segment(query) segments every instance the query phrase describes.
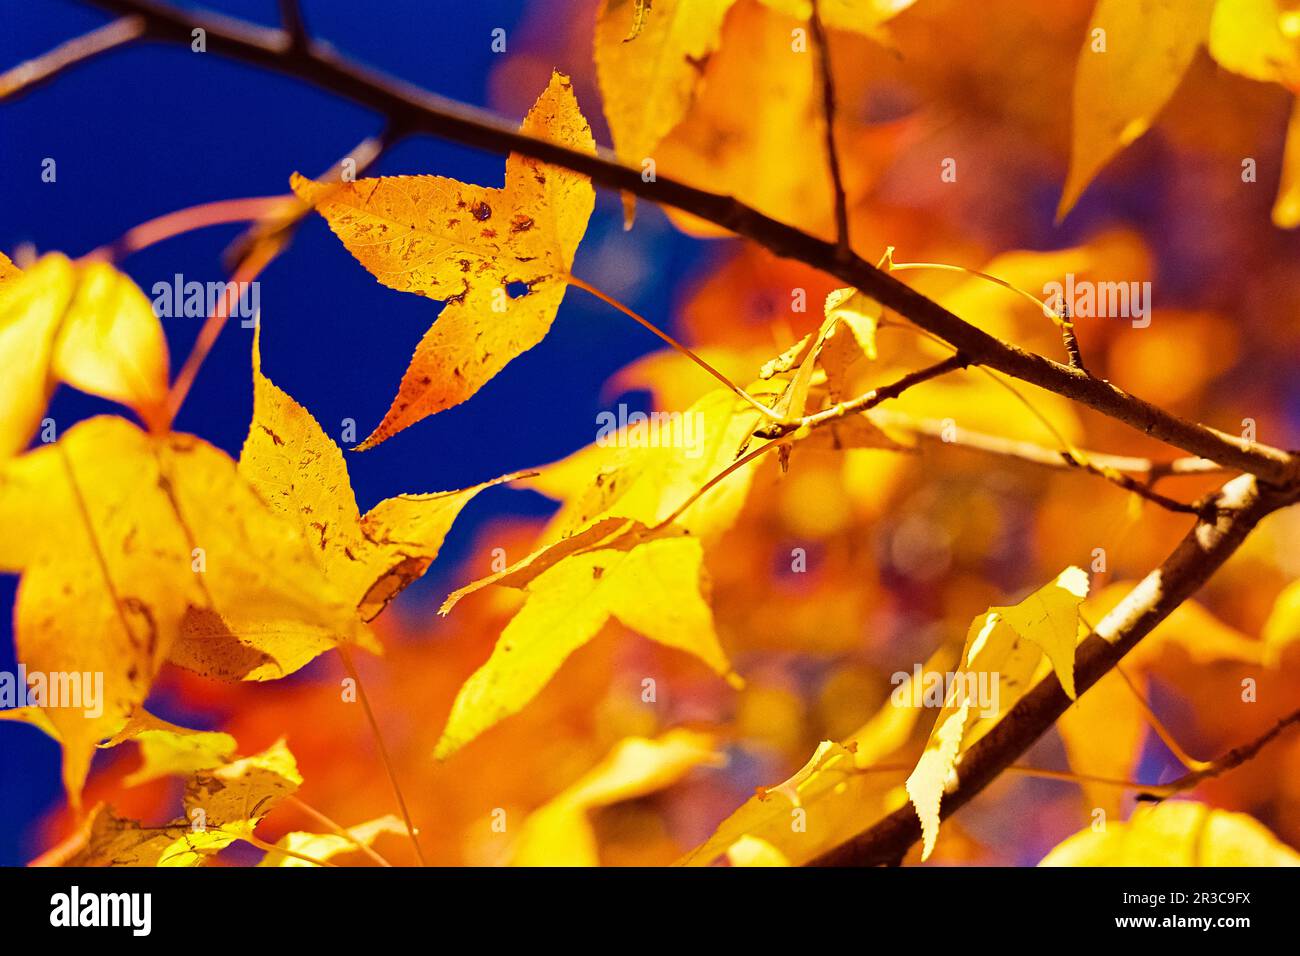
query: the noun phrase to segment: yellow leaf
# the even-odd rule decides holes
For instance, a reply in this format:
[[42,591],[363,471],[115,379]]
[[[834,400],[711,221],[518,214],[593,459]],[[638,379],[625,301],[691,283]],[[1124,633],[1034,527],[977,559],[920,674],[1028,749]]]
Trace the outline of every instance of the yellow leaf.
[[143,703],[160,665],[167,659],[208,672],[224,672],[223,662],[208,660],[201,625],[214,620],[237,636],[243,673],[258,671],[266,677],[292,671],[357,628],[355,613],[337,599],[297,530],[277,517],[239,476],[227,455],[190,435],[149,436],[121,418],[99,417],[73,426],[57,444],[42,447],[10,462],[0,473],[0,569],[22,572],[14,612],[16,647],[30,674],[80,676],[83,693],[39,700],[64,747],[64,782],[75,806],[96,743],[118,731],[125,719]]
[[1276,667],[1281,658],[1285,648],[1300,641],[1300,581],[1295,581],[1286,587],[1277,597],[1262,631],[1262,637],[1264,644],[1264,660]]
[[745,867],[789,867],[791,863],[780,850],[761,838],[745,835],[740,838],[727,849],[727,859],[732,866]]
[[260,328],[253,337],[254,414],[240,457],[239,472],[270,506],[300,528],[304,537],[315,546],[325,573],[341,596],[357,608],[362,621],[372,621],[397,594],[424,573],[437,555],[448,531],[464,506],[483,489],[513,476],[458,491],[401,495],[384,500],[364,515],[359,513],[342,452],[304,407],[268,379],[261,371]]
[[1098,0],[1078,59],[1074,81],[1072,146],[1069,172],[1057,212],[1058,221],[1068,213],[1097,172],[1122,149],[1143,135],[1173,94],[1195,54],[1207,38],[1215,0]]
[[942,649],[920,668],[918,673],[907,674],[884,707],[841,744],[819,747],[811,762],[792,779],[798,802],[796,806],[789,797],[772,795],[777,788],[766,788],[745,803],[721,823],[709,839],[682,858],[677,865],[706,866],[746,839],[755,839],[774,848],[792,865],[802,865],[861,831],[865,825],[906,803],[907,797],[895,768],[877,766],[899,751],[907,744],[923,710],[913,702],[913,689],[942,674],[953,655]]
[[703,64],[719,44],[723,19],[735,0],[654,0],[652,11],[642,21],[634,42],[624,42],[637,25],[637,5],[631,0],[604,0],[597,15],[594,55],[606,116],[617,153],[623,162],[636,166],[652,156],[661,139],[684,117],[695,95]]
[[801,806],[799,787],[812,778],[815,773],[822,769],[834,758],[852,762],[853,758],[851,752],[833,741],[826,740],[821,742],[807,763],[786,780],[776,786],[765,788],[767,794],[779,793],[786,797],[795,808]]
[[1300,866],[1300,854],[1280,841],[1264,826],[1248,815],[1216,809],[1191,801],[1166,801],[1154,806],[1137,808],[1128,822],[1111,822],[1100,833],[1089,828],[1070,836],[1046,855],[1038,866],[1210,867],[1275,866],[1291,867]]
[[[916,0],[820,0],[818,13],[824,25],[831,28],[857,32],[882,42],[886,38],[880,28],[883,24],[911,6]],[[811,0],[761,0],[766,6],[806,22],[811,16]]]
[[[653,445],[637,436],[634,427],[621,431],[610,430],[598,443],[542,470],[539,476],[518,483],[566,502],[549,526],[545,541],[556,541],[585,529],[604,518],[620,518],[653,526],[667,519],[712,477],[733,463],[759,420],[758,414],[728,391],[715,389],[681,413],[655,413],[677,423],[659,432],[677,436],[677,440]],[[697,535],[710,539],[730,527],[746,498],[754,467],[747,464],[691,504],[673,523]]]
[[1215,61],[1225,69],[1257,81],[1279,83],[1294,91],[1300,83],[1300,14],[1292,4],[1285,6],[1276,0],[1217,0],[1209,26],[1208,49]]
[[942,798],[951,781],[956,760],[960,751],[965,727],[972,703],[971,698],[965,698],[955,709],[940,716],[927,747],[904,785],[920,820],[922,829],[922,861],[928,859],[936,844],[940,822],[940,811]]
[[[421,419],[465,401],[513,359],[542,340],[548,332],[566,290],[572,260],[594,206],[594,191],[587,177],[513,153],[507,158],[504,188],[480,187],[437,176],[394,176],[323,185],[295,174],[291,182],[296,193],[320,212],[349,251],[384,285],[448,303],[417,347],[389,411],[359,449],[370,448]],[[568,78],[556,72],[523,123],[522,132],[592,153],[595,139],[579,110]]]
[[168,356],[164,333],[148,299],[131,280],[104,262],[73,262],[58,254],[49,254],[20,274],[6,258],[0,291],[0,380],[7,391],[0,406],[0,460],[22,451],[35,432],[56,382],[64,382],[80,390],[133,407],[147,423],[160,419],[168,386]]
[[194,823],[197,811],[201,811],[206,827],[216,827],[235,836],[251,835],[256,826],[278,803],[295,792],[303,782],[295,760],[282,738],[261,753],[196,773],[186,786],[184,801],[187,819]]
[[[1070,766],[1076,773],[1121,780],[1131,779],[1140,760],[1148,726],[1145,715],[1134,693],[1120,673],[1110,671],[1078,697],[1056,723]],[[1086,808],[1102,808],[1108,819],[1118,819],[1127,792],[1120,787],[1084,782],[1081,786]],[[1138,676],[1139,688],[1145,685],[1145,679]]]
[[555,798],[535,811],[525,820],[521,834],[513,849],[512,866],[599,866],[599,854],[589,815],[592,810],[639,797],[672,786],[700,765],[720,765],[723,761],[711,736],[685,729],[674,729],[655,739],[632,737],[622,740],[603,761]]
[[197,866],[205,859],[199,848],[204,845],[199,833],[191,844],[186,842],[190,836],[190,826],[183,821],[160,826],[144,826],[137,822],[117,816],[112,807],[99,805],[92,810],[80,839],[81,845],[64,861],[64,865],[74,867],[148,867],[164,865]]
[[1291,113],[1287,128],[1282,165],[1282,174],[1271,215],[1273,224],[1279,228],[1290,229],[1300,226],[1300,97],[1293,100]]
[[610,618],[659,643],[694,654],[719,673],[738,683],[714,632],[711,609],[702,596],[702,544],[692,536],[647,541],[628,550],[602,549],[569,556],[528,582],[526,603],[503,631],[489,660],[466,681],[456,698],[435,755],[443,760],[499,721],[521,710],[541,689],[572,653],[595,637]]
[[182,727],[160,719],[142,708],[132,714],[123,728],[100,746],[105,748],[117,746],[127,741],[135,741],[139,746],[142,762],[141,767],[123,780],[125,786],[132,787],[167,776],[188,776],[226,763],[236,750],[237,744],[233,737],[226,733],[199,731]]
[[[352,839],[336,833],[321,834],[299,831],[289,832],[277,842],[275,846],[322,861],[328,861],[341,854],[359,852],[358,843],[370,848],[382,834],[403,834],[407,832],[404,824],[397,816],[388,815],[345,829]],[[312,862],[288,854],[269,851],[257,865],[261,867],[315,867]]]
[[1069,697],[1074,697],[1074,651],[1079,635],[1079,608],[1088,591],[1088,575],[1077,567],[1069,567],[1050,584],[1034,592],[1014,606],[995,607],[975,618],[970,627],[961,669],[953,675],[945,694],[945,706],[938,716],[927,747],[905,785],[923,826],[923,860],[931,856],[938,833],[942,796],[950,784],[960,754],[991,729],[1031,685],[1048,661]]

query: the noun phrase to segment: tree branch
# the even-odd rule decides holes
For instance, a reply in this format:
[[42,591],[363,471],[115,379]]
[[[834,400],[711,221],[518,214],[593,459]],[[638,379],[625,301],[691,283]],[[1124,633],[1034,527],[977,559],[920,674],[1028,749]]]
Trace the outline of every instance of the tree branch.
[[124,45],[140,37],[144,31],[144,21],[138,16],[125,16],[81,36],[72,39],[37,57],[19,64],[0,75],[0,104],[15,99],[61,74],[76,65],[114,48]]
[[[1064,469],[1077,467],[1065,452],[1031,442],[970,430],[940,419],[921,419],[890,409],[879,409],[871,416],[876,423],[906,431],[922,439],[1021,460],[1045,467]],[[1086,450],[1080,453],[1098,467],[1149,479],[1172,475],[1198,475],[1222,472],[1224,467],[1208,459],[1188,457],[1165,461]]]
[[349,62],[318,42],[298,44],[283,30],[260,28],[237,20],[172,8],[155,0],[87,0],[115,14],[142,16],[147,38],[189,45],[193,28],[206,30],[209,50],[297,78],[380,113],[399,132],[423,132],[495,152],[514,151],[588,175],[599,184],[684,210],[758,243],[778,255],[804,262],[854,287],[961,351],[972,361],[1065,396],[1190,453],[1247,471],[1278,485],[1300,479],[1300,459],[1287,452],[1182,419],[1081,370],[1057,363],[991,336],[854,254],[842,255],[836,245],[771,218],[730,197],[691,187],[659,175],[653,183],[644,181],[639,170],[621,165],[606,148],[592,155],[529,136],[487,112],[467,107]]
[[[1148,574],[1097,626],[1093,634],[1080,644],[1076,653],[1075,682],[1078,693],[1084,693],[1122,659],[1125,654],[1198,589],[1237,548],[1263,517],[1300,499],[1300,491],[1279,492],[1248,475],[1241,475],[1226,483],[1214,499],[1214,517],[1200,519],[1160,567]],[[1054,675],[1047,676],[1026,693],[996,726],[961,756],[956,768],[956,784],[942,797],[941,816],[946,818],[959,809],[1025,752],[1072,704]],[[812,865],[896,865],[920,836],[920,823],[910,803],[889,814],[847,842],[815,859]]]

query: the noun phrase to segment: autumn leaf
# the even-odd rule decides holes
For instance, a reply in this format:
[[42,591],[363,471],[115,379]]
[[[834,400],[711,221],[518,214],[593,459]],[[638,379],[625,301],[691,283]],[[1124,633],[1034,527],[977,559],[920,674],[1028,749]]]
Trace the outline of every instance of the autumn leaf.
[[[908,801],[897,767],[884,763],[904,750],[923,711],[913,703],[913,696],[920,698],[924,683],[941,678],[953,655],[940,649],[915,673],[909,673],[894,689],[894,693],[873,717],[840,743],[822,742],[807,763],[784,782],[761,790],[722,822],[708,839],[678,861],[678,865],[709,866],[721,855],[729,856],[738,843],[746,853],[746,841],[759,840],[761,845],[748,847],[766,854],[769,847],[790,865],[802,865],[861,830],[865,822],[885,815]],[[756,865],[733,860],[733,865]]]
[[359,846],[371,847],[379,837],[385,834],[406,834],[405,824],[394,815],[386,815],[379,818],[346,828],[347,836],[335,833],[322,834],[302,831],[292,831],[276,842],[275,847],[289,852],[276,852],[269,850],[257,866],[263,867],[312,867],[316,865],[303,857],[325,862],[343,854],[359,851]]
[[357,506],[342,452],[304,407],[273,383],[262,372],[259,329],[253,337],[254,415],[239,461],[239,472],[273,509],[300,528],[302,535],[314,545],[326,575],[344,599],[355,606],[362,621],[372,621],[399,592],[423,575],[437,555],[448,531],[464,506],[483,489],[519,476],[512,475],[458,491],[399,495],[382,501],[363,516]]
[[225,669],[206,652],[202,622],[220,622],[222,632],[234,636],[247,672],[279,677],[356,631],[355,614],[338,600],[298,532],[275,515],[240,477],[227,455],[188,435],[149,436],[121,418],[100,417],[75,425],[57,442],[13,460],[0,473],[0,521],[9,531],[0,541],[0,570],[22,573],[15,609],[15,637],[18,654],[30,673],[104,676],[99,700],[45,701],[43,709],[64,747],[64,783],[75,805],[96,743],[118,731],[124,720],[142,704],[163,661],[211,672]]
[[[421,419],[465,401],[511,361],[546,337],[564,295],[574,256],[594,206],[594,191],[587,177],[514,153],[507,158],[504,188],[480,187],[437,176],[393,176],[333,184],[318,183],[295,174],[291,183],[297,195],[321,213],[344,245],[383,285],[448,303],[417,347],[389,411],[358,450],[369,449]],[[524,120],[521,132],[592,153],[595,143],[566,76],[557,72]]]
[[1294,6],[1273,0],[1216,0],[1209,27],[1208,48],[1212,57],[1224,69],[1256,81],[1278,83],[1293,91],[1300,87],[1300,37],[1294,28]]
[[185,867],[200,866],[237,840],[255,841],[255,827],[283,800],[294,793],[303,782],[295,760],[282,739],[261,753],[194,774],[187,782],[183,800],[185,817],[160,826],[148,826],[117,816],[110,807],[97,807],[91,816],[79,847],[63,864],[71,867],[120,866],[156,866]]
[[6,258],[0,266],[0,380],[6,383],[6,400],[0,408],[0,461],[23,450],[36,431],[57,382],[133,407],[146,423],[161,420],[168,383],[168,353],[163,331],[148,299],[130,279],[105,262],[75,262],[52,252],[21,273]]
[[165,721],[140,708],[129,717],[124,727],[99,746],[106,748],[118,746],[128,741],[137,742],[142,761],[141,767],[124,779],[124,786],[132,787],[169,776],[187,776],[219,766],[232,758],[238,748],[235,739],[227,733],[193,730]]
[[1176,89],[1198,49],[1207,40],[1214,0],[1098,0],[1078,60],[1074,82],[1072,143],[1070,168],[1057,211],[1058,221],[1068,213],[1099,170],[1121,150],[1144,134]]
[[992,608],[974,619],[969,629],[962,665],[946,692],[944,708],[937,717],[928,745],[906,783],[907,790],[922,824],[923,860],[929,857],[937,840],[942,798],[962,752],[994,726],[1031,685],[1042,664],[1053,669],[1068,697],[1075,698],[1074,653],[1079,637],[1079,608],[1088,591],[1088,575],[1077,567],[1069,567],[1050,584],[1034,592],[1016,605]]
[[511,864],[515,866],[596,866],[600,863],[596,837],[588,816],[596,809],[639,797],[670,787],[698,766],[717,766],[726,761],[715,749],[715,742],[711,735],[675,728],[654,739],[632,737],[622,740],[604,760],[556,797],[530,814],[512,851]]
[[[648,15],[632,0],[603,0],[597,16],[594,56],[607,119],[619,159],[638,167],[653,154],[660,141],[684,117],[695,95],[702,65],[720,43],[722,22],[735,0],[655,0]],[[635,33],[633,42],[626,42]]]
[[712,540],[733,523],[747,493],[752,467],[748,465],[683,508],[717,472],[733,462],[759,417],[721,389],[707,395],[679,417],[695,435],[693,442],[633,445],[624,433],[605,445],[590,446],[518,483],[565,499],[537,550],[504,570],[453,592],[440,610],[445,614],[464,597],[493,584],[522,588],[527,601],[504,630],[489,661],[467,681],[456,700],[436,753],[442,759],[531,700],[572,652],[595,637],[611,617],[650,639],[692,653],[734,684],[739,684],[715,635],[706,593],[702,540]]
[[567,558],[537,576],[525,587],[526,603],[504,629],[488,661],[466,681],[457,696],[435,754],[444,760],[484,731],[518,711],[534,697],[573,652],[596,636],[605,624],[614,618],[630,629],[664,645],[693,654],[735,684],[739,684],[715,634],[711,610],[702,595],[703,551],[698,538],[681,537],[652,540],[626,550],[606,549],[583,552]]
[[1266,660],[1276,666],[1287,647],[1300,642],[1300,581],[1296,581],[1287,586],[1277,597],[1262,630],[1262,638],[1264,643]]
[[1109,822],[1103,830],[1085,829],[1064,840],[1041,860],[1038,866],[1211,867],[1300,866],[1300,855],[1277,839],[1265,826],[1246,814],[1212,808],[1196,802],[1170,800],[1151,806],[1139,806],[1128,821]]

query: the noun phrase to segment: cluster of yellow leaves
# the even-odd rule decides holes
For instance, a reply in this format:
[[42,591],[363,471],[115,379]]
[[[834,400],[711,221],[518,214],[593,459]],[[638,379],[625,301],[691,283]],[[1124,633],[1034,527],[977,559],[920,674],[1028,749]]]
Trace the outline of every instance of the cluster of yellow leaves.
[[709,393],[683,414],[701,428],[699,448],[676,445],[632,448],[622,435],[608,446],[593,445],[519,483],[565,501],[543,536],[542,547],[502,572],[467,586],[449,597],[442,610],[445,614],[464,596],[492,583],[525,590],[526,602],[502,633],[490,659],[469,679],[457,698],[436,754],[444,758],[531,700],[572,652],[595,637],[611,617],[652,640],[695,654],[719,673],[738,683],[715,634],[703,564],[703,542],[730,525],[743,503],[753,466],[744,468],[697,499],[669,525],[661,526],[718,471],[732,463],[760,417],[727,391]]
[[201,866],[239,839],[267,850],[258,866],[309,867],[372,845],[380,835],[405,833],[403,822],[390,815],[351,827],[340,833],[287,832],[273,847],[256,837],[257,825],[300,788],[303,780],[294,757],[282,739],[253,756],[238,758],[234,738],[226,734],[193,730],[166,722],[141,709],[133,713],[123,728],[101,746],[114,747],[131,740],[138,744],[143,765],[123,782],[130,788],[168,775],[184,779],[183,817],[155,826],[120,817],[111,806],[97,805],[88,815],[78,833],[57,851],[60,864],[70,866]]
[[[1078,62],[1074,88],[1073,142],[1070,169],[1058,209],[1058,218],[1069,212],[1094,176],[1121,150],[1145,133],[1173,94],[1198,51],[1204,46],[1221,68],[1256,81],[1276,83],[1295,93],[1300,87],[1300,10],[1281,0],[1098,0]],[[1296,105],[1288,128],[1282,180],[1273,210],[1273,223],[1285,229],[1300,225],[1300,105]]]
[[339,601],[305,540],[289,523],[277,516],[241,477],[227,455],[195,437],[182,434],[148,435],[120,417],[98,417],[73,426],[59,440],[16,459],[0,473],[0,519],[9,531],[0,545],[0,570],[22,573],[15,608],[15,637],[18,655],[33,672],[103,674],[102,714],[90,716],[76,706],[49,707],[45,712],[64,747],[64,782],[75,804],[96,742],[115,733],[127,716],[143,703],[161,665],[179,652],[179,663],[194,664],[218,655],[217,650],[237,646],[259,661],[271,661],[280,648],[296,649],[300,641],[348,639],[357,631],[354,611]]
[[[223,679],[266,680],[290,674],[341,640],[378,649],[365,627],[393,597],[428,568],[458,511],[487,484],[449,493],[398,496],[359,516],[340,451],[305,410],[264,377],[255,351],[255,414],[240,463],[192,435],[146,433],[122,418],[102,416],[77,424],[59,438],[0,467],[0,518],[7,530],[0,548],[0,570],[22,574],[14,611],[18,657],[34,672],[103,675],[103,697],[97,714],[77,702],[51,700],[41,715],[23,717],[51,733],[64,747],[64,783],[75,806],[96,744],[116,734],[144,702],[165,661]],[[158,326],[146,299],[130,281],[106,265],[75,265],[51,255],[25,273],[5,279],[0,307],[14,309],[20,325],[43,317],[64,379],[156,410],[165,392],[165,350],[141,348],[138,360],[128,349],[152,339],[141,330]],[[33,415],[38,419],[49,391],[42,378],[38,397],[10,437],[25,444]],[[159,387],[126,387],[154,379],[135,374],[151,354],[164,356]],[[0,351],[0,362],[31,352],[25,344]]]
[[255,841],[255,828],[277,805],[297,790],[302,782],[295,760],[282,740],[264,751],[249,757],[199,770],[188,778],[183,797],[184,817],[160,826],[148,826],[117,816],[110,807],[96,807],[80,837],[81,844],[65,863],[70,866],[199,866],[237,840]]
[[[325,185],[294,174],[291,186],[324,217],[345,246],[384,286],[448,303],[417,347],[388,413],[358,449],[370,448],[421,419],[467,400],[508,363],[541,341],[549,330],[565,293],[574,256],[594,206],[594,192],[588,177],[517,154],[507,157],[504,188],[481,187],[438,176],[392,176]],[[579,109],[568,78],[557,72],[524,120],[522,133],[594,154],[591,130]]]

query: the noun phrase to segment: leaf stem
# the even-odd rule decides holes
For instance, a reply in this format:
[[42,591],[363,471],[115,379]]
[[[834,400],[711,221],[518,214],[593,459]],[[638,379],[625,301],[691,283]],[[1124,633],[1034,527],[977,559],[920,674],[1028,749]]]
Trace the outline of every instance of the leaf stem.
[[409,837],[421,866],[428,867],[418,837],[418,831],[414,826],[391,759],[382,734],[349,649],[341,642],[337,647],[341,659],[350,677],[354,680],[358,692],[358,696],[373,734],[381,760],[384,765]]
[[759,401],[694,352],[645,318],[613,297],[575,276],[567,275],[566,281],[601,300],[631,318],[703,369],[735,394],[768,418],[777,421],[783,420],[781,415]]

